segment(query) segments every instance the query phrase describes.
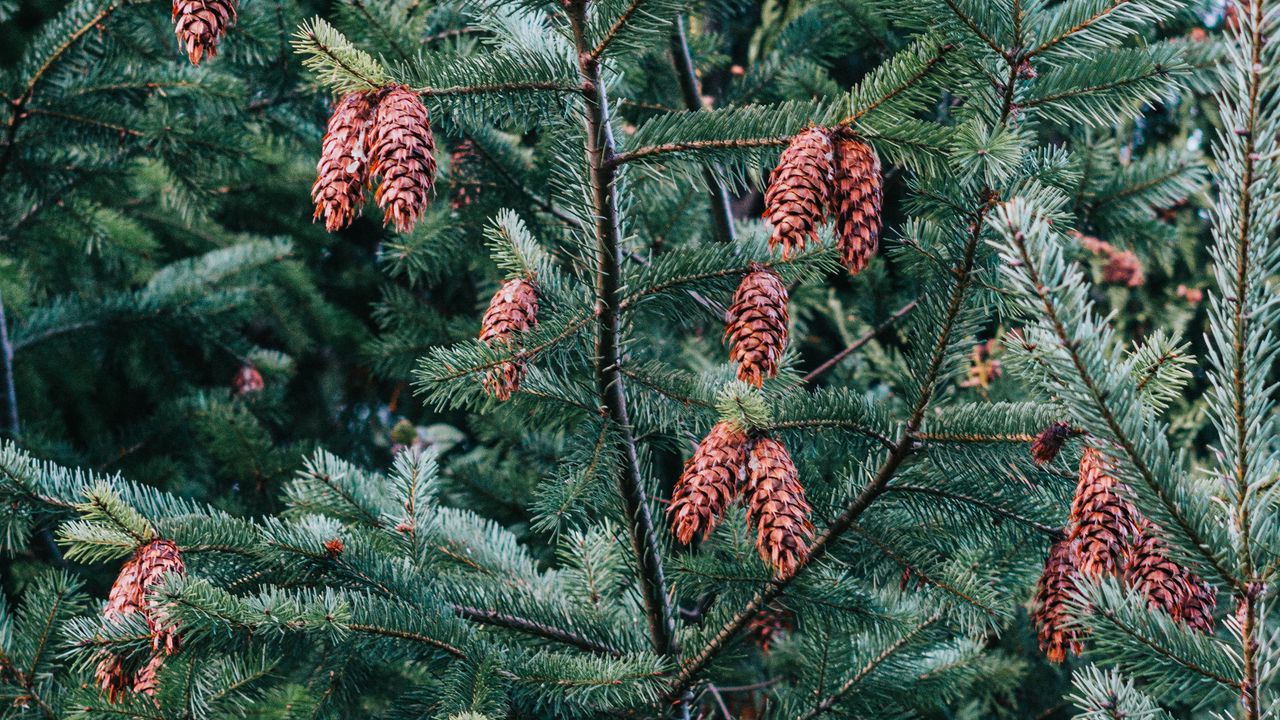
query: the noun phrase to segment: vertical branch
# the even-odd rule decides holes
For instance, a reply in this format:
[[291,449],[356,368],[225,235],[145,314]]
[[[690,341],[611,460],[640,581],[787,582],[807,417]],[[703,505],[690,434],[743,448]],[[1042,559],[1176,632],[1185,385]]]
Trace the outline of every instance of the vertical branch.
[[[620,364],[621,321],[619,289],[623,254],[616,185],[617,167],[612,161],[616,148],[609,119],[609,106],[599,61],[592,54],[585,36],[585,0],[571,0],[567,5],[577,51],[585,107],[586,153],[591,185],[596,235],[595,312],[598,320],[595,359],[597,389],[603,408],[622,440],[625,466],[618,480],[646,610],[652,644],[657,653],[675,659],[679,653],[674,622],[667,593],[661,553],[645,487],[628,413]],[[687,717],[687,704],[682,702],[682,714]]]
[[[701,88],[689,50],[684,24],[685,20],[682,14],[676,16],[674,20],[675,29],[671,38],[671,50],[677,76],[686,108],[691,111],[702,110]],[[711,207],[710,214],[717,241],[730,244],[734,239],[734,226],[729,196],[717,166],[708,165],[703,168],[704,178],[709,190]]]

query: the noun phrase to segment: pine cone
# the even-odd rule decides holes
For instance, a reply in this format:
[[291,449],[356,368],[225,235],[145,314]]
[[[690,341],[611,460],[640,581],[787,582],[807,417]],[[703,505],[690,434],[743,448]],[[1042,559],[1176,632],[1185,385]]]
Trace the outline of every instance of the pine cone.
[[174,23],[176,36],[192,64],[198,65],[204,55],[211,57],[216,56],[217,45],[237,16],[238,0],[174,0],[172,6],[172,19]]
[[752,444],[747,462],[748,522],[758,527],[757,548],[763,560],[772,566],[777,577],[784,579],[791,577],[808,556],[807,540],[813,538],[813,527],[810,520],[811,508],[807,502],[795,465],[783,444],[771,438],[761,437]]
[[[184,574],[185,564],[176,545],[168,540],[156,539],[140,547],[122,567],[111,589],[102,616],[108,622],[139,612],[143,614],[152,636],[152,649],[156,656],[171,655],[177,652],[180,642],[176,624],[169,616],[167,609],[156,599],[152,591],[168,573]],[[99,686],[106,691],[111,702],[125,689],[133,689],[140,680],[147,680],[139,674],[131,671],[125,658],[109,654],[99,662],[95,675]],[[154,688],[154,674],[150,686]]]
[[1109,257],[1103,268],[1103,279],[1106,283],[1134,288],[1142,286],[1145,282],[1145,276],[1143,266],[1140,259],[1131,251],[1125,251],[1115,250]]
[[451,200],[452,209],[459,210],[470,205],[478,199],[480,188],[476,181],[477,170],[482,161],[473,140],[467,139],[457,145],[451,156],[450,165],[453,183],[453,190]]
[[748,634],[753,637],[763,653],[768,654],[771,648],[772,643],[791,632],[794,627],[794,614],[790,611],[776,605],[770,605],[754,615],[748,624],[747,629]]
[[1119,484],[1110,474],[1104,457],[1095,448],[1086,448],[1079,465],[1079,480],[1072,504],[1070,517],[1071,537],[1076,552],[1075,561],[1080,572],[1086,576],[1096,578],[1104,574],[1116,574],[1120,569],[1126,547],[1137,537],[1137,511],[1128,501],[1119,495]]
[[126,690],[132,689],[134,674],[129,672],[125,666],[124,658],[115,654],[106,654],[98,663],[95,669],[95,682],[100,689],[105,692],[110,703],[116,703]]
[[788,294],[779,274],[754,264],[752,271],[744,277],[735,293],[724,335],[726,340],[731,343],[730,359],[739,364],[737,377],[760,388],[764,378],[775,377],[787,341],[788,333]]
[[853,275],[865,268],[878,247],[881,224],[882,190],[883,182],[880,161],[874,148],[847,131],[840,131],[834,139],[834,187],[832,201],[836,233],[843,263]]
[[1212,633],[1215,624],[1214,615],[1217,599],[1215,589],[1204,580],[1184,569],[1184,573],[1188,591],[1181,607],[1181,619],[1189,627],[1194,630],[1205,633]]
[[359,213],[364,203],[364,191],[369,182],[368,129],[374,110],[371,93],[351,92],[341,99],[329,119],[311,195],[315,206],[314,219],[324,218],[326,229],[333,232],[349,225]]
[[1142,535],[1126,554],[1124,573],[1124,583],[1146,596],[1151,607],[1158,608],[1179,621],[1182,616],[1182,608],[1191,590],[1184,570],[1168,557],[1167,546],[1150,523],[1144,523],[1141,529]]
[[826,220],[826,211],[831,195],[833,180],[833,147],[828,132],[823,128],[814,127],[795,136],[781,155],[779,163],[771,175],[765,197],[765,217],[773,227],[769,243],[772,249],[781,243],[784,259],[805,248],[807,240],[817,240],[819,226]]
[[384,211],[384,225],[393,222],[398,232],[410,232],[425,211],[433,190],[436,168],[434,156],[435,147],[427,110],[416,94],[407,86],[397,85],[385,88],[374,115],[373,128],[370,137],[371,175],[382,178],[375,194],[378,204]]
[[[538,301],[535,286],[525,279],[518,278],[506,282],[494,295],[483,318],[479,339],[490,346],[512,347],[517,335],[526,332],[537,324]],[[484,381],[484,386],[489,394],[504,402],[518,389],[525,373],[525,359],[518,357],[502,363],[488,372]]]
[[1062,663],[1068,653],[1079,655],[1083,649],[1081,631],[1067,624],[1070,619],[1070,601],[1076,593],[1075,586],[1077,571],[1073,562],[1070,540],[1063,539],[1053,543],[1042,574],[1037,585],[1032,616],[1033,623],[1036,627],[1040,648],[1051,662]]
[[669,510],[673,532],[680,543],[687,545],[699,534],[709,534],[721,518],[724,511],[739,494],[745,473],[747,436],[730,423],[720,422],[712,428],[686,463],[673,493]]
[[259,392],[264,389],[265,385],[262,375],[252,363],[245,363],[237,372],[232,382],[232,391],[235,396],[240,397]]
[[1061,450],[1066,440],[1074,434],[1069,423],[1064,421],[1059,421],[1050,424],[1038,435],[1031,445],[1031,454],[1034,462],[1038,465],[1045,465],[1053,462]]
[[154,697],[157,691],[158,673],[164,662],[164,654],[155,654],[150,659],[138,672],[131,688],[134,693],[143,694]]

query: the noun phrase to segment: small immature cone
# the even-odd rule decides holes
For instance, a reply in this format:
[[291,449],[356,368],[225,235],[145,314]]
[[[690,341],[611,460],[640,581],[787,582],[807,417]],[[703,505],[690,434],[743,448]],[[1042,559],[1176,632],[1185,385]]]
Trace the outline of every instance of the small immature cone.
[[1031,455],[1036,465],[1045,465],[1054,461],[1061,450],[1066,440],[1072,436],[1073,432],[1069,422],[1059,421],[1050,424],[1038,435],[1031,445]]
[[[483,318],[479,339],[487,345],[509,347],[513,345],[518,334],[526,332],[537,324],[538,301],[536,289],[532,283],[521,277],[506,282],[494,295]],[[505,401],[518,389],[526,370],[525,359],[517,357],[489,370],[483,382],[486,391],[499,400]]]
[[826,212],[831,196],[833,180],[833,147],[827,129],[815,127],[796,135],[782,154],[778,165],[771,174],[765,197],[765,217],[771,225],[770,247],[782,246],[784,259],[804,249],[807,241],[817,239],[818,229],[826,219]]
[[782,636],[788,634],[794,627],[794,614],[784,608],[772,605],[755,614],[748,624],[747,631],[749,635],[754,638],[762,653],[768,654],[771,648],[772,643]]
[[1053,543],[1042,574],[1038,582],[1033,605],[1032,619],[1037,631],[1040,648],[1050,662],[1061,663],[1069,653],[1079,655],[1082,650],[1081,634],[1079,630],[1067,625],[1070,615],[1070,602],[1075,593],[1075,580],[1077,576],[1069,540],[1063,539]]
[[696,536],[709,534],[720,520],[724,511],[739,494],[745,474],[747,437],[742,431],[730,423],[720,422],[712,428],[686,463],[673,493],[669,509],[673,532],[679,542],[686,545],[691,543]]
[[364,192],[369,180],[368,132],[374,109],[371,92],[351,92],[341,99],[329,119],[317,168],[317,177],[312,189],[312,199],[315,205],[314,219],[323,218],[328,231],[333,232],[349,225],[359,213],[364,203]]
[[874,148],[847,131],[840,131],[833,140],[835,161],[834,188],[831,200],[835,221],[835,228],[843,263],[851,274],[856,274],[865,268],[878,248],[881,223],[883,184],[880,161]]
[[204,55],[212,57],[216,55],[218,43],[225,34],[229,26],[235,22],[237,16],[238,0],[173,0],[172,13],[176,36],[192,64],[198,65]]
[[379,206],[384,212],[384,224],[393,223],[398,232],[409,232],[424,213],[432,194],[436,172],[435,147],[427,109],[413,90],[403,84],[384,88],[376,109],[370,139],[371,175],[382,178],[375,194]]
[[789,317],[787,308],[788,294],[784,283],[776,272],[754,264],[752,271],[743,278],[734,296],[725,331],[725,339],[731,344],[730,359],[738,364],[737,377],[757,387],[761,386],[764,379],[775,376],[787,342]]
[[761,437],[752,444],[747,461],[748,522],[757,527],[757,548],[763,560],[773,568],[776,576],[782,580],[791,577],[808,556],[808,540],[813,537],[813,527],[810,519],[812,510],[806,499],[795,465],[783,444],[771,438]]
[[1095,448],[1086,448],[1079,465],[1079,479],[1070,514],[1071,537],[1077,567],[1083,575],[1094,578],[1107,574],[1117,574],[1121,568],[1125,549],[1138,536],[1136,508],[1119,494],[1119,484],[1111,475],[1104,457]]

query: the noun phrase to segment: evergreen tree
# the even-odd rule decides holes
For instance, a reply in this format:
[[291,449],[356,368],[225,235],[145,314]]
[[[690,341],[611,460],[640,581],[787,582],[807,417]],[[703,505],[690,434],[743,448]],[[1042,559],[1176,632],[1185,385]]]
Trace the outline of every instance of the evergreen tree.
[[[1277,3],[1158,0],[828,0],[754,7],[645,0],[488,0],[483,3],[347,2],[298,24],[291,43],[307,74],[298,76],[282,42],[299,9],[288,3],[176,2],[172,28],[153,4],[79,0],[43,28],[4,80],[11,114],[3,157],[5,260],[22,272],[7,285],[11,436],[0,452],[5,550],[30,559],[0,617],[0,712],[17,717],[1057,717],[1268,716],[1274,713],[1269,606],[1276,447],[1274,396],[1275,168]],[[355,344],[378,377],[367,396],[345,389],[289,399],[281,382],[314,341],[349,354]],[[358,312],[376,263],[384,272],[371,338],[335,297]],[[135,461],[107,460],[103,427],[146,446]],[[393,425],[389,470],[368,470],[383,459],[363,424]],[[288,210],[276,218],[237,219],[261,194]],[[324,138],[313,116],[317,98],[333,101]],[[235,395],[210,378],[218,366],[236,372]],[[257,479],[251,501],[225,484]],[[1205,264],[1216,282],[1198,313]],[[18,438],[17,406],[38,428]],[[100,240],[67,242],[72,225]],[[1213,163],[1198,149],[1214,135]]]

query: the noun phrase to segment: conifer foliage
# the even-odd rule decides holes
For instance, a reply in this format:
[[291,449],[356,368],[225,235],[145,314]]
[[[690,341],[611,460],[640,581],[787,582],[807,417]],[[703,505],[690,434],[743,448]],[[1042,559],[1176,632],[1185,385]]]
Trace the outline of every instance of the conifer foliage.
[[[744,14],[734,4],[628,0],[280,3],[174,0],[172,20],[186,58],[174,58],[161,7],[76,0],[3,79],[10,112],[0,169],[22,196],[0,198],[4,260],[29,268],[32,280],[0,284],[19,312],[0,334],[11,419],[0,452],[0,542],[26,573],[6,571],[0,625],[0,714],[6,717],[753,718],[1171,717],[1196,711],[1259,720],[1276,712],[1273,575],[1280,564],[1274,496],[1280,463],[1275,402],[1280,151],[1280,0],[1193,3],[1176,0],[811,0]],[[75,408],[46,417],[24,438],[13,406],[65,385],[87,409],[112,383],[70,383],[56,371],[81,348],[61,346],[34,369],[32,347],[132,322],[149,333],[86,347],[120,362],[77,371],[100,381],[118,364],[142,376],[191,366],[207,377],[111,410],[140,424],[91,446]],[[66,227],[105,228],[89,249],[65,245]],[[436,198],[437,151],[453,191]],[[369,188],[383,222],[361,219]],[[233,203],[281,208],[269,220]],[[367,326],[353,318],[378,297]],[[72,295],[71,276],[97,285]],[[58,127],[63,147],[36,132]]]

